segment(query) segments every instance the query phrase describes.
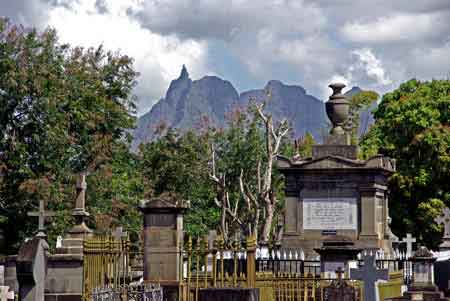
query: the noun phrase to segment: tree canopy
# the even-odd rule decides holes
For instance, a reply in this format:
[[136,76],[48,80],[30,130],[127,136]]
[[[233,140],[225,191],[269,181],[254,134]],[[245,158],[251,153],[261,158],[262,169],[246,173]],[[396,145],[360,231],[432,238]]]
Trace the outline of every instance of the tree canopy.
[[439,228],[433,220],[439,213],[443,206],[450,206],[450,139],[450,80],[436,80],[422,82],[414,79],[404,83],[397,89],[384,95],[374,115],[375,119],[375,124],[364,138],[361,144],[362,151],[368,156],[376,153],[380,153],[396,159],[397,171],[390,179],[390,205],[394,231],[399,235],[403,235],[407,232],[415,233],[424,242],[431,246],[435,247],[440,240]]
[[[9,229],[6,234],[9,245],[14,245],[33,229],[25,213],[36,205],[38,199],[43,198],[62,215],[72,205],[68,201],[73,195],[73,188],[65,184],[74,182],[74,174],[81,171],[94,172],[103,166],[111,163],[114,149],[125,142],[134,123],[135,98],[132,94],[137,74],[133,68],[131,58],[120,54],[106,51],[102,47],[86,49],[59,43],[56,33],[52,28],[41,32],[12,24],[8,20],[0,19],[0,165],[4,175],[0,185],[0,213],[3,227]],[[62,219],[61,225],[66,225],[70,220],[67,214]]]

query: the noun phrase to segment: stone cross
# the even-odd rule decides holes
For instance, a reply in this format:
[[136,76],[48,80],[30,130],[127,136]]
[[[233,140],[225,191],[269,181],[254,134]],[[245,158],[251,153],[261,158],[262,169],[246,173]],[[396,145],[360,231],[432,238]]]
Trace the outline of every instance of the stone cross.
[[113,238],[114,236],[116,240],[122,240],[123,237],[127,237],[128,233],[126,231],[124,232],[122,227],[117,227],[113,233],[112,234]]
[[416,238],[413,238],[411,234],[412,233],[407,233],[405,238],[402,239],[402,242],[406,243],[406,254],[407,258],[408,258],[412,256],[413,242],[414,244],[416,242]]
[[28,216],[37,217],[38,217],[38,232],[40,233],[44,233],[45,231],[45,218],[47,217],[51,217],[55,215],[55,213],[50,211],[45,211],[45,207],[44,200],[40,200],[39,203],[39,210],[36,212],[28,212]]
[[0,301],[14,300],[14,291],[9,291],[9,286],[0,286]]
[[376,301],[376,293],[375,288],[376,281],[381,279],[384,280],[388,280],[388,270],[384,269],[378,270],[375,266],[375,256],[364,256],[364,266],[358,269],[350,269],[351,279],[362,280],[364,283],[364,301]]
[[444,224],[444,238],[449,238],[450,236],[450,209],[447,207],[446,207],[441,214],[441,215],[435,218],[435,222],[436,222],[439,224]]

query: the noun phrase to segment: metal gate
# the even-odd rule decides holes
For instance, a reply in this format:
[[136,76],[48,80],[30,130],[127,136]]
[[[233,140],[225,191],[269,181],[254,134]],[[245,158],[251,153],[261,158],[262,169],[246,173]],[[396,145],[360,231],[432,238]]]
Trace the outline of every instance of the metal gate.
[[84,253],[83,268],[83,299],[87,301],[92,299],[92,291],[97,288],[104,288],[117,289],[131,283],[130,260],[129,254],[130,244],[128,239],[116,239],[113,237],[103,236],[85,240],[83,252]]

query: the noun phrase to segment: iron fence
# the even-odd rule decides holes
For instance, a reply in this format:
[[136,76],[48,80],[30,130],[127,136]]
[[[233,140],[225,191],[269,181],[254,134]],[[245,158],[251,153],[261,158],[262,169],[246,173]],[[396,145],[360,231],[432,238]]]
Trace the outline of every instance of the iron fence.
[[125,300],[130,301],[163,301],[163,290],[159,285],[155,284],[145,284],[141,285],[133,286],[127,285],[123,285],[116,287],[102,287],[93,289],[91,295],[92,301],[121,301]]

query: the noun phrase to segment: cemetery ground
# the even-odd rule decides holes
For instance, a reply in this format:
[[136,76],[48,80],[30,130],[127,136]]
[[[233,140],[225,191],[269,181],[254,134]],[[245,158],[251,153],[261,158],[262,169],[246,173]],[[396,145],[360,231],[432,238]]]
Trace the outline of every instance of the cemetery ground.
[[431,251],[417,244],[417,239],[410,233],[400,240],[392,231],[390,225],[388,179],[397,170],[395,161],[379,154],[365,159],[358,158],[358,150],[343,127],[348,115],[349,102],[341,92],[343,84],[332,84],[333,93],[326,105],[328,115],[333,126],[324,143],[312,145],[312,157],[277,157],[275,166],[285,177],[285,207],[281,231],[273,240],[257,239],[257,232],[237,231],[226,239],[222,228],[210,230],[207,237],[187,235],[184,228],[184,217],[192,208],[190,202],[170,195],[163,195],[142,200],[138,206],[143,222],[142,245],[136,249],[122,226],[101,234],[89,228],[86,222],[90,216],[86,209],[87,173],[81,172],[78,177],[72,215],[75,224],[57,242],[56,248],[50,251],[47,241],[46,223],[57,214],[46,209],[46,202],[41,198],[37,211],[29,212],[28,216],[38,219],[37,234],[22,243],[17,255],[4,256],[0,264],[1,299],[38,300],[178,300],[182,301],[233,300],[303,300],[446,300],[450,290],[450,253],[449,248],[450,210],[446,207],[434,221],[444,226],[444,233],[439,250]]
[[59,43],[55,30],[48,29],[40,33],[0,19],[0,248],[0,297],[2,301],[15,299],[43,301],[172,300],[186,301],[231,300],[303,301],[320,300],[449,300],[450,291],[450,80],[422,81],[411,79],[383,96],[374,113],[374,124],[362,137],[358,136],[359,114],[379,99],[374,91],[363,91],[355,95],[343,94],[344,84],[333,83],[329,86],[333,91],[323,108],[330,121],[319,144],[310,134],[297,140],[289,135],[289,120],[276,120],[265,111],[272,91],[265,91],[265,99],[252,99],[249,109],[233,111],[225,128],[218,129],[203,121],[199,131],[180,132],[160,125],[158,139],[140,146],[135,154],[130,148],[130,133],[135,123],[136,98],[132,93],[137,77],[132,58],[99,47],[86,49]]

